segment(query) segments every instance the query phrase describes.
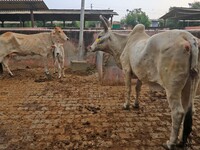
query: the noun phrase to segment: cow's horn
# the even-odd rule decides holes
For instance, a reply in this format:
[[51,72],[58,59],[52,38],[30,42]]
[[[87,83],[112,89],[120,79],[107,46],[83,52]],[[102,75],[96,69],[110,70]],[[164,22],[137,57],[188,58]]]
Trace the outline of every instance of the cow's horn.
[[109,20],[105,17],[103,15],[104,20],[105,20],[108,27],[109,28],[111,26]]
[[[107,22],[108,20],[106,19],[105,21],[105,18],[101,15],[100,14],[100,18],[103,24],[103,26],[106,32],[108,30],[108,26]],[[107,20],[107,21],[106,21],[106,20]]]

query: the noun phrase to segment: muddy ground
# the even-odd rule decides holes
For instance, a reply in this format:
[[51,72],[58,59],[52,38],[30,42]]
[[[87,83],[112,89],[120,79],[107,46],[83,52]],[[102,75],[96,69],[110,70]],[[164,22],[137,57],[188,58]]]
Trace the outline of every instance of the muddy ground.
[[[57,74],[53,75],[52,80],[47,80],[43,74],[43,68],[34,68],[27,67],[20,69],[13,69],[15,76],[11,78],[6,71],[0,79],[0,150],[62,150],[83,149],[87,150],[92,149],[99,149],[104,150],[108,149],[117,150],[162,150],[161,144],[166,142],[169,137],[171,125],[170,111],[164,93],[150,93],[147,86],[143,86],[140,101],[140,108],[137,110],[132,108],[128,111],[122,109],[125,95],[125,90],[124,86],[102,86],[98,80],[98,76],[95,72],[83,73],[74,72],[70,71],[66,71],[66,78],[57,79]],[[193,131],[191,137],[191,141],[192,147],[189,149],[200,150],[200,100],[197,98],[195,102],[196,110],[194,117],[194,122]],[[132,100],[135,98],[132,94]],[[135,93],[133,89],[133,94]]]

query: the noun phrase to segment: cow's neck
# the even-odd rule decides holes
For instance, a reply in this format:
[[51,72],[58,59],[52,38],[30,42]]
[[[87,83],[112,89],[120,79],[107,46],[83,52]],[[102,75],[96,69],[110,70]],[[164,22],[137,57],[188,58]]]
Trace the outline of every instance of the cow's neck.
[[50,32],[50,40],[52,45],[53,45],[57,42],[55,42],[55,37],[54,36],[56,35],[53,35],[53,32]]
[[110,53],[114,58],[118,67],[122,68],[121,65],[120,59],[120,55],[121,55],[126,45],[128,39],[128,35],[116,33],[112,33],[111,42],[109,49],[110,49]]

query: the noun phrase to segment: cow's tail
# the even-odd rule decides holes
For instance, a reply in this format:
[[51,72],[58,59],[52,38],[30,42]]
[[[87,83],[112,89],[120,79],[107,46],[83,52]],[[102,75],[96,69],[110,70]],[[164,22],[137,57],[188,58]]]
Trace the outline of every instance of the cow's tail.
[[0,75],[3,74],[3,66],[1,62],[0,65]]
[[196,75],[195,77],[193,73],[192,72],[189,78],[190,82],[190,87],[189,94],[190,92],[189,96],[188,109],[185,115],[183,125],[183,130],[181,142],[179,146],[183,147],[190,146],[190,141],[189,136],[192,131],[193,119],[192,120],[194,109],[194,103],[193,101],[195,96],[196,90],[196,88],[198,84],[198,79]]
[[190,70],[194,73],[198,73],[199,72],[198,65],[199,54],[198,43],[197,38],[193,37],[193,38],[189,40],[191,47],[191,57],[190,61],[191,59],[191,63]]

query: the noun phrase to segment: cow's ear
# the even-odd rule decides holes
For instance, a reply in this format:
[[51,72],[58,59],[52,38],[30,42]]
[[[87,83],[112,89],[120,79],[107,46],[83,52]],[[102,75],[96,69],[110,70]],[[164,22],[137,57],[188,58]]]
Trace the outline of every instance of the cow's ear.
[[53,29],[52,34],[55,35],[56,31],[54,30]]
[[55,48],[55,45],[50,46],[53,48]]
[[100,16],[100,20],[101,18],[102,24],[103,26],[105,31],[108,31],[108,25],[106,19],[105,21],[105,16],[104,18],[101,14]]

